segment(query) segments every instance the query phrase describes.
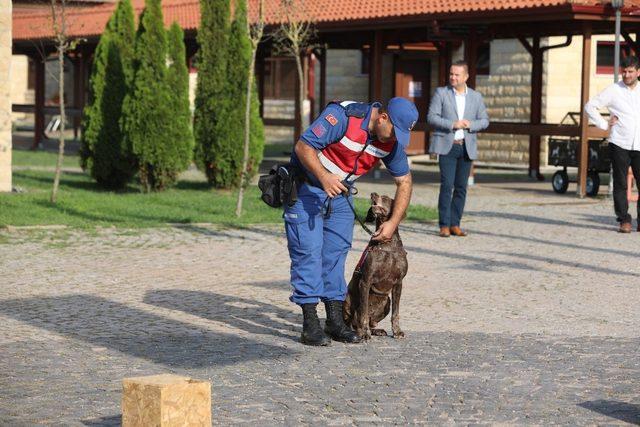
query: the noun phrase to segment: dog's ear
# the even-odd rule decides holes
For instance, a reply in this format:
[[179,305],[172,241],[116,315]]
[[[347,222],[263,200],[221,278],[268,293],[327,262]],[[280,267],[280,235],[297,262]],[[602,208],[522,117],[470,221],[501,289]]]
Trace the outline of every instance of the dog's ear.
[[376,221],[375,215],[374,214],[372,208],[369,208],[366,216],[365,221],[366,222],[372,223]]

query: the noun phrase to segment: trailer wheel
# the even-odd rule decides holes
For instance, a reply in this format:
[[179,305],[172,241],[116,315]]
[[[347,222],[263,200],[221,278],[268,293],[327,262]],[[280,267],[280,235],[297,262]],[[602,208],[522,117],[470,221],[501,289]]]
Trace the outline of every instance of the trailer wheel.
[[586,181],[586,194],[591,197],[596,197],[599,191],[600,181],[599,174],[593,171],[588,173]]
[[569,184],[569,178],[567,173],[563,170],[554,173],[552,177],[552,186],[554,191],[559,194],[563,194],[567,191]]

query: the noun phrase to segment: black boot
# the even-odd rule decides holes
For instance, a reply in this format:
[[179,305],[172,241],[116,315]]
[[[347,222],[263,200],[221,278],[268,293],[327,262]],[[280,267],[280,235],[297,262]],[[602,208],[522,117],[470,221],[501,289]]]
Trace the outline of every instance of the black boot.
[[301,337],[301,342],[304,344],[316,346],[325,346],[330,345],[331,339],[325,334],[321,328],[316,309],[317,304],[310,304],[301,304],[303,315],[303,331]]
[[361,340],[359,336],[348,326],[344,323],[343,316],[343,301],[326,301],[325,306],[327,317],[325,327],[325,331],[333,340],[349,343],[359,343]]

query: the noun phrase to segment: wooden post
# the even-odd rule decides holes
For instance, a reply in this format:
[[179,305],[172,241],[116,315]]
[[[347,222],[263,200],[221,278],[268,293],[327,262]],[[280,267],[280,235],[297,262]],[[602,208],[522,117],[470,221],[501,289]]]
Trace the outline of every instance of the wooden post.
[[258,90],[259,106],[259,114],[261,118],[264,118],[264,102],[265,92],[264,94],[265,86],[265,59],[264,55],[258,51],[256,61],[256,73]]
[[464,55],[465,59],[468,64],[469,72],[469,77],[467,82],[468,86],[469,86],[475,89],[476,85],[477,67],[477,55],[478,43],[476,31],[475,27],[472,26],[470,29],[469,36],[465,43],[464,50]]
[[451,53],[450,42],[445,41],[437,44],[439,54],[438,65],[439,66],[438,85],[442,87],[448,85],[448,80],[450,64]]
[[369,95],[370,101],[381,101],[382,93],[382,63],[384,47],[383,44],[383,32],[377,29],[374,33],[374,38],[370,52],[369,77],[370,88]]
[[293,145],[297,142],[302,132],[301,114],[302,106],[300,103],[300,89],[299,76],[297,71],[296,73],[294,96],[294,138]]
[[211,383],[175,375],[166,374],[143,377],[128,378],[123,380],[122,413],[122,427],[133,427],[156,426],[162,427],[195,426],[208,427],[212,426],[211,407]]
[[[532,58],[531,85],[530,116],[530,120],[531,124],[540,124],[542,117],[542,97],[543,75],[543,51],[540,47],[540,35],[533,36],[533,43],[531,52]],[[538,180],[544,179],[540,172],[540,153],[541,139],[540,135],[529,135],[529,176]]]
[[326,72],[327,52],[325,48],[322,48],[320,55],[320,89],[319,93],[320,101],[320,109],[323,109],[327,103],[326,98]]
[[316,57],[312,52],[309,56],[307,75],[307,97],[309,100],[310,105],[309,122],[310,123],[314,120],[315,116],[315,103],[316,99],[315,94],[315,69]]
[[34,139],[31,147],[32,151],[37,149],[44,138],[45,121],[44,112],[45,84],[45,58],[42,58],[36,55],[33,59],[35,66],[35,120]]
[[[73,63],[73,80],[74,84],[73,91],[73,107],[81,111],[84,106],[83,99],[84,101],[84,53],[77,49],[74,56]],[[81,122],[81,115],[74,115],[72,121],[73,123],[74,139],[78,139],[78,132]]]
[[[475,27],[471,26],[469,37],[465,43],[464,52],[465,59],[468,65],[469,77],[467,81],[467,85],[475,89],[476,87],[477,65],[477,57],[478,41]],[[468,184],[475,185],[475,166],[473,161],[468,180]]]
[[586,183],[588,164],[588,120],[584,108],[589,99],[590,74],[591,62],[591,38],[592,28],[590,22],[585,22],[583,30],[582,63],[581,96],[580,113],[580,126],[581,130],[579,150],[578,183],[577,194],[580,198],[584,198],[586,194]]

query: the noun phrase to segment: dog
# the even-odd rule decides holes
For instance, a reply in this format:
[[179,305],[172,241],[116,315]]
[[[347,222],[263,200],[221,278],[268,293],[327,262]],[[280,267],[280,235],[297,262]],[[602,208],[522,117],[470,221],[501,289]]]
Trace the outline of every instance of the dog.
[[[346,324],[351,326],[360,337],[366,340],[370,339],[372,335],[379,336],[388,336],[385,330],[376,328],[378,323],[388,315],[391,309],[391,324],[394,338],[401,338],[405,336],[399,325],[399,307],[403,281],[408,269],[407,257],[397,229],[388,243],[370,241],[351,279],[343,308],[343,317]],[[376,193],[371,193],[371,205],[366,220],[368,222],[375,222],[377,229],[390,218],[393,210],[393,199],[387,196],[381,196]]]

